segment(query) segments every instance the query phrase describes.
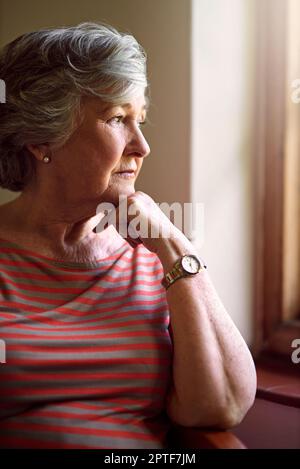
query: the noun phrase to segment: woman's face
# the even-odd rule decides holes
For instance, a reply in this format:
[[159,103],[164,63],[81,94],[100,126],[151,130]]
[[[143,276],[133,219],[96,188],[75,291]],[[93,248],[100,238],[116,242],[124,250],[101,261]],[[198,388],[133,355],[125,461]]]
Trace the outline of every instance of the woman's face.
[[[94,97],[84,98],[82,109],[83,115],[83,121],[62,148],[53,153],[51,165],[55,174],[55,181],[60,181],[59,188],[64,198],[65,202],[85,204],[94,203],[98,204],[105,201],[118,204],[120,195],[128,196],[135,191],[134,184],[142,166],[143,158],[149,154],[150,149],[141,131],[140,127],[146,117],[146,103],[144,93],[133,98],[125,105],[117,106],[105,103],[98,98]],[[127,170],[132,172],[128,174],[120,173]]]

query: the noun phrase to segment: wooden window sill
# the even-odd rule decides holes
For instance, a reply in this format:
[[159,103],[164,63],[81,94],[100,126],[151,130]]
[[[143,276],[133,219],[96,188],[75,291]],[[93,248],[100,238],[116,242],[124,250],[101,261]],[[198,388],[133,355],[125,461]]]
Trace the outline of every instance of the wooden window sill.
[[300,408],[300,364],[292,364],[271,358],[265,358],[260,360],[256,363],[257,377],[258,382],[257,389],[257,397],[289,406]]

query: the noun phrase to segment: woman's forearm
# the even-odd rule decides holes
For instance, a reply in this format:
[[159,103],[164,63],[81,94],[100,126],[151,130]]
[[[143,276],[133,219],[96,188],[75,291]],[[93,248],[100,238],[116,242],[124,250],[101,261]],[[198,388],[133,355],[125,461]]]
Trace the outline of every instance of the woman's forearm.
[[[228,428],[237,424],[243,417],[253,403],[256,389],[256,376],[255,369],[251,355],[242,337],[226,311],[206,271],[202,271],[193,277],[181,278],[167,289],[167,299],[170,311],[174,350],[173,365],[173,385],[168,397],[168,412],[170,417],[178,423],[191,426],[214,426],[222,428]],[[182,254],[197,254],[192,244],[185,237],[164,239],[158,253],[166,274]]]

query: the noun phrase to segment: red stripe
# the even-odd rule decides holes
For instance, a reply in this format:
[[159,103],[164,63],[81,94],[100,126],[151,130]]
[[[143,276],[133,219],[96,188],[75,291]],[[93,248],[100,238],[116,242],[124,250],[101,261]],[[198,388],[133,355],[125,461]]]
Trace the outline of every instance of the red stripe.
[[[144,411],[147,415],[147,408],[149,411],[149,399],[142,396],[139,396],[138,400],[122,396],[111,396],[110,402],[113,406],[109,409],[117,413],[118,410],[128,412],[128,406],[141,406],[145,407]],[[80,400],[80,401],[53,402],[49,405],[54,405],[55,407],[70,408],[78,408],[86,410],[109,410],[107,406],[107,399],[104,405],[100,400],[96,405],[88,403]],[[16,402],[5,402],[0,400],[0,409],[11,410],[15,411],[16,407]],[[28,415],[27,414],[32,411],[29,407],[31,403],[27,403],[28,410],[24,410],[24,414]],[[116,407],[117,404],[120,407]]]
[[[126,289],[127,290],[123,289],[123,291],[127,291],[127,295],[122,295],[111,297],[94,299],[86,297],[81,297],[74,299],[71,298],[67,299],[63,299],[61,298],[55,299],[32,296],[21,293],[14,289],[7,290],[8,293],[24,300],[28,300],[34,302],[41,303],[45,302],[48,306],[48,304],[56,306],[60,305],[62,301],[73,301],[79,304],[95,305],[95,301],[100,301],[105,304],[110,303],[114,301],[125,300],[131,297],[132,293],[143,296],[148,297],[149,295],[149,291],[135,289],[134,292],[130,291],[128,293],[128,285]],[[152,300],[148,300],[138,300],[137,303],[150,304],[156,303],[161,299]],[[92,289],[87,290],[87,293],[98,293],[96,290],[91,288]],[[160,293],[159,289],[157,292],[150,292],[154,295]],[[115,292],[118,290],[114,287],[112,291]],[[51,295],[51,289],[48,289],[49,295]],[[101,289],[101,293],[103,293],[105,289]],[[143,285],[143,283],[140,284]],[[35,290],[38,291],[38,289]]]
[[105,358],[101,357],[101,363],[99,358],[85,358],[81,360],[79,358],[75,359],[63,360],[55,359],[32,359],[17,357],[10,357],[9,362],[11,366],[16,365],[20,366],[33,367],[38,367],[38,368],[47,366],[56,367],[57,369],[61,368],[65,371],[66,366],[71,366],[76,367],[81,366],[84,364],[86,368],[90,365],[97,364],[103,366],[106,364],[110,366],[121,365],[123,364],[128,365],[153,365],[170,366],[170,359],[167,357],[142,357],[137,358],[125,357],[121,357]]
[[[121,276],[117,278],[109,275],[101,278],[93,277],[92,279],[88,278],[81,278],[75,277],[66,279],[61,277],[56,279],[57,284],[67,282],[72,282],[76,284],[77,282],[81,281],[86,283],[90,283],[99,281],[106,280],[114,285],[116,283],[120,280],[130,280],[132,277],[132,269],[130,276],[124,276],[122,271],[118,273],[122,274],[122,278]],[[47,278],[45,274],[40,275],[40,274],[23,273],[19,272],[13,272],[14,278],[19,278],[22,280],[27,279],[43,281],[49,283],[49,279]],[[134,273],[140,275],[151,277],[148,272],[140,271]],[[6,272],[9,277],[11,277],[12,272],[2,269],[2,272]],[[143,282],[147,282],[150,280],[138,280],[139,284],[143,284]],[[159,271],[157,274],[153,271],[153,275],[159,275],[162,279],[162,275]],[[50,287],[45,287],[48,292]],[[14,283],[18,286],[20,284],[17,282]],[[114,270],[118,270],[116,267]],[[6,277],[4,281],[7,281]],[[127,269],[128,271],[131,269]],[[101,288],[100,286],[97,287]],[[147,283],[144,284],[147,285]]]
[[[112,329],[122,327],[133,326],[137,326],[149,324],[158,324],[162,322],[162,318],[158,317],[153,318],[149,318],[141,315],[140,319],[134,320],[130,320],[120,323],[108,323],[95,326],[89,326],[99,330],[108,329]],[[83,331],[87,330],[87,326],[85,324],[98,321],[102,318],[97,318],[84,321],[71,321],[67,324],[72,325],[77,324],[81,324],[82,327],[78,329],[70,329],[70,327],[62,327],[55,332],[69,331],[67,332],[78,330]],[[44,317],[40,316],[27,315],[27,319],[35,320],[37,322],[48,324],[55,324],[59,326],[62,326],[62,322]],[[14,326],[17,327],[24,328],[23,324]],[[133,313],[138,314],[135,310]],[[6,326],[2,323],[2,327]]]
[[99,373],[91,371],[86,373],[80,372],[69,372],[63,371],[63,373],[51,372],[50,371],[46,373],[27,373],[23,375],[12,373],[1,373],[2,382],[9,381],[15,382],[46,381],[52,379],[56,381],[66,381],[67,379],[74,380],[102,380],[109,379],[113,380],[126,379],[130,380],[135,379],[141,379],[150,380],[166,378],[169,374],[163,371],[159,373],[143,372],[126,373],[111,372]]
[[0,318],[6,319],[10,320],[14,318],[18,318],[18,315],[14,313],[8,313],[0,312]]
[[150,435],[131,431],[127,431],[106,429],[79,428],[75,428],[70,426],[64,425],[39,424],[30,422],[14,422],[8,421],[4,422],[3,429],[18,429],[35,432],[36,431],[40,432],[47,431],[45,432],[53,431],[59,433],[65,433],[81,435],[112,437],[119,437],[131,439],[137,439],[149,441],[153,440],[153,437]]
[[[15,287],[23,289],[28,291],[52,293],[72,293],[70,294],[82,293],[82,288],[61,287],[63,288],[49,287],[36,286],[20,283],[22,282],[15,282],[10,279],[5,279],[6,283]],[[161,279],[153,280],[140,280],[136,279],[135,286],[143,285],[150,286],[154,286],[158,285],[161,286]],[[93,286],[87,291],[100,292],[107,292],[107,287],[102,287],[99,285]],[[128,284],[123,286],[114,286],[114,291],[120,291],[128,289]],[[131,276],[122,276],[122,281],[129,280],[133,277]],[[115,284],[117,279],[114,279]],[[111,277],[111,278],[113,282],[113,277]],[[12,291],[11,289],[7,291]]]
[[[135,315],[141,315],[141,321],[146,314],[149,314],[149,310],[142,311],[142,315],[140,310],[131,310],[123,312],[119,312],[121,307],[117,305],[108,309],[107,307],[101,308],[97,308],[87,312],[87,311],[80,312],[73,309],[69,308],[62,307],[58,308],[59,312],[66,317],[70,318],[71,316],[75,317],[79,317],[84,318],[80,321],[68,321],[68,324],[81,324],[93,322],[101,320],[103,321],[103,325],[112,320],[130,317],[130,316]],[[157,307],[151,311],[151,315],[155,316],[166,311],[166,306],[163,304],[160,308]],[[59,324],[66,324],[66,321],[60,321]],[[94,318],[87,319],[92,314]],[[122,307],[127,306],[126,304],[123,304]],[[95,316],[100,315],[102,316]]]
[[39,346],[34,344],[16,344],[8,344],[6,348],[7,354],[10,351],[15,351],[37,353],[51,352],[51,354],[69,353],[74,354],[75,352],[87,354],[88,353],[103,352],[133,350],[154,350],[169,349],[169,344],[165,343],[133,343],[131,344],[121,344],[107,345],[103,344],[99,346],[86,344],[84,348],[80,348],[77,343],[73,347],[69,347],[60,345],[57,351],[55,347],[46,345]]
[[[2,264],[9,266],[15,267],[36,268],[39,266],[43,266],[49,268],[49,263],[44,263],[39,261],[38,265],[32,261],[17,260],[9,259],[0,259]],[[84,272],[85,268],[88,272],[90,271],[97,270],[97,275],[101,274],[101,272],[105,272],[107,266],[100,265],[102,266],[95,267],[85,266],[85,264],[83,269],[79,267],[67,267],[63,265],[59,265],[59,270],[63,272],[73,272],[75,271],[79,273]],[[143,257],[145,258],[147,257],[143,256],[138,260],[138,267],[143,266],[152,267],[157,266],[157,261],[155,258],[151,261],[142,261]],[[137,267],[134,264],[134,260],[129,257],[123,256],[118,259],[117,257],[117,263],[121,261],[125,263],[130,264],[131,268]],[[121,267],[117,265],[113,266],[114,270],[117,267],[123,271],[125,269],[130,269],[130,267]],[[75,273],[72,277],[78,277]],[[87,273],[83,278],[87,279]],[[58,266],[53,266],[53,268],[57,268]],[[98,261],[103,264],[103,259],[102,261]]]
[[[67,341],[91,339],[97,339],[118,338],[141,337],[165,337],[168,332],[162,331],[157,330],[155,331],[129,331],[114,333],[95,334],[70,336],[64,336],[63,339]],[[46,334],[32,335],[9,332],[5,332],[5,337],[3,334],[3,338],[16,339],[21,339],[21,338],[33,340],[47,339],[48,340],[56,340],[60,339],[59,336],[50,336]]]
[[[97,272],[97,275],[91,275],[78,273],[65,275],[58,274],[57,269],[54,273],[56,281],[61,282],[83,281],[87,282],[90,281],[94,281],[97,279],[101,280],[102,271]],[[45,273],[39,274],[36,273],[11,271],[2,267],[2,272],[9,276],[14,276],[15,278],[19,278],[23,279],[25,278],[45,281],[49,281]],[[140,262],[138,266],[139,269],[135,268],[134,270],[132,264],[127,267],[121,267],[117,265],[113,266],[114,271],[123,274],[127,272],[132,272],[133,269],[137,275],[149,275],[149,271],[145,271],[140,269],[141,266],[149,267],[149,264]],[[157,272],[160,276],[162,272],[161,267],[156,265],[156,263],[153,264],[157,267],[151,269],[155,275]],[[8,264],[20,268],[20,263],[10,264],[9,261],[0,258],[1,264]],[[104,271],[108,279],[115,280]],[[30,266],[38,270],[38,268],[33,264]]]
[[[58,333],[67,331],[68,332],[84,331],[93,330],[99,330],[121,326],[122,327],[130,326],[141,325],[141,320],[136,320],[134,321],[128,321],[124,323],[116,323],[115,325],[111,324],[109,328],[108,325],[102,325],[86,326],[84,323],[82,327],[72,328],[65,326],[64,328],[59,322],[59,330],[57,327],[53,328],[49,327],[50,328],[34,327],[30,326],[26,324],[5,324],[4,322],[0,325],[3,327],[9,326],[13,327],[17,329],[22,329],[36,331],[40,330],[41,331],[47,331],[52,332],[54,331]],[[147,319],[147,324],[164,324],[168,327],[169,321],[166,317],[162,323],[162,318],[156,318],[154,319]],[[39,316],[36,317],[31,315],[27,315],[27,319],[39,321]],[[143,320],[145,323],[145,319],[143,316]],[[55,321],[50,321],[51,324]],[[38,322],[43,322],[42,320]]]
[[[113,396],[111,400],[112,403],[115,404],[127,406],[139,404],[140,405],[149,405],[149,401],[147,399],[143,400],[142,395],[138,400],[120,396]],[[77,408],[91,410],[97,410],[100,408],[99,407],[107,410],[107,405],[106,407],[103,403],[103,406],[100,401],[97,405],[95,405],[80,401],[74,401],[76,402],[61,403],[55,404],[56,406],[58,405]],[[112,408],[115,409],[115,407]],[[125,410],[128,411],[128,409]]]
[[[164,390],[163,390],[157,386],[133,386],[123,387],[119,386],[113,387],[101,387],[101,382],[98,387],[93,388],[87,387],[73,387],[69,389],[65,387],[56,387],[50,389],[46,387],[32,388],[26,387],[26,396],[42,396],[43,400],[47,396],[72,396],[72,398],[79,398],[83,395],[87,398],[91,396],[95,396],[95,398],[111,395],[119,395],[121,394],[131,392],[136,395],[137,394],[151,395],[151,393],[164,395]],[[24,389],[15,388],[11,389],[9,387],[5,388],[0,388],[0,396],[6,396],[10,395],[17,396],[24,396]]]
[[16,308],[26,311],[38,312],[42,312],[43,310],[34,306],[28,306],[24,304],[18,303],[20,302],[8,301],[1,301],[1,307]]
[[[9,301],[5,300],[0,302],[2,307],[23,309],[24,311],[41,313],[43,312],[47,312],[50,310],[43,308],[34,306],[15,301]],[[162,302],[162,297],[154,300],[143,300],[127,301],[127,303],[122,303],[122,307],[135,306],[152,305],[156,305]],[[79,312],[70,307],[58,306],[56,309],[57,312],[73,312]],[[76,303],[80,304],[95,305],[95,299],[92,303],[84,301],[79,301],[76,298]],[[120,305],[109,306],[109,311],[118,310],[120,309]],[[101,308],[97,307],[92,310],[96,312],[102,312],[107,311],[107,308]],[[126,300],[127,297],[117,297],[116,301],[122,300],[122,299]],[[106,303],[109,301],[103,301],[101,297],[97,301],[100,303]],[[68,324],[78,324],[83,321],[78,321],[76,322],[71,322]],[[114,299],[111,299],[110,302],[114,301]],[[89,322],[94,321],[92,318]],[[51,319],[51,323],[55,320]]]
[[[101,317],[97,319],[105,319],[102,315],[104,312],[109,316],[105,316],[105,318],[111,317],[114,318],[125,317],[134,314],[138,314],[141,312],[138,310],[131,310],[123,312],[117,313],[120,309],[120,305],[113,305],[115,306],[104,307],[95,307],[92,311],[86,312],[79,312],[71,308],[62,306],[57,308],[58,312],[67,314],[68,316],[72,315],[77,316],[87,316],[87,314],[94,314],[92,315],[101,314]],[[138,301],[128,301],[127,303],[123,302],[121,307],[137,306],[152,305],[157,307],[150,312],[155,315],[161,312],[166,312],[166,302],[161,300],[163,298],[158,298],[157,300],[153,300],[148,302],[142,300]],[[95,319],[87,319],[84,321],[78,321],[68,322],[68,324],[81,324],[95,321]],[[145,314],[149,313],[149,309],[142,312]],[[99,300],[100,305],[103,300]]]
[[71,421],[76,421],[77,425],[81,423],[81,421],[85,421],[89,420],[94,422],[109,423],[120,425],[128,424],[139,428],[141,426],[140,419],[138,416],[134,419],[128,415],[124,418],[120,418],[116,417],[101,415],[93,413],[86,413],[76,414],[69,412],[64,412],[48,410],[36,410],[30,414],[30,417],[45,417],[61,419],[63,418],[68,419]]

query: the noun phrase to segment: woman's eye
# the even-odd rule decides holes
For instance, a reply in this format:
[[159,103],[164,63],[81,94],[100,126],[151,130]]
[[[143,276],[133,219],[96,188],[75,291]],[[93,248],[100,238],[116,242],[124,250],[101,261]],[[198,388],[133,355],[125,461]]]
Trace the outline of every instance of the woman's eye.
[[123,116],[121,115],[117,115],[119,116],[115,116],[109,119],[107,122],[113,124],[117,124],[122,123],[123,119]]
[[[117,125],[124,124],[126,123],[125,118],[126,120],[126,117],[122,115],[116,115],[118,116],[113,116],[113,117],[107,120],[107,123],[111,125]],[[140,121],[138,121],[136,122],[138,126],[139,127],[140,127],[146,124],[146,120],[144,119]]]

